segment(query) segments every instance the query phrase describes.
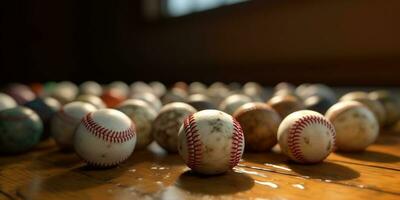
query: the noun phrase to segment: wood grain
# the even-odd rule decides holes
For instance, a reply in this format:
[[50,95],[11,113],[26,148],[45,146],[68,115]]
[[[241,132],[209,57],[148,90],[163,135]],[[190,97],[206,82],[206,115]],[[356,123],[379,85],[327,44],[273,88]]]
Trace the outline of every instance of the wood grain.
[[331,199],[400,199],[400,136],[395,133],[380,134],[379,140],[364,152],[358,153],[332,153],[325,162],[314,165],[300,165],[291,162],[285,157],[275,151],[271,152],[246,154],[240,164],[232,171],[219,176],[200,176],[193,173],[184,165],[178,154],[168,154],[154,143],[146,150],[134,152],[130,159],[116,168],[101,170],[89,168],[74,154],[59,151],[51,140],[42,143],[31,152],[16,156],[0,156],[0,199],[122,199],[308,199],[312,198]]

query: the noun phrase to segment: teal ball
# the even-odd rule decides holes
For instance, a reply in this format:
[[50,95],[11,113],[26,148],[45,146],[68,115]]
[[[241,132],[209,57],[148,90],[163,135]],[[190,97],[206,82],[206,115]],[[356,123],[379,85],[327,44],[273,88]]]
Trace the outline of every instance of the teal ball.
[[61,109],[61,104],[55,99],[51,97],[39,97],[41,98],[36,98],[35,100],[27,102],[24,106],[25,106],[31,109],[37,113],[42,121],[44,126],[44,131],[41,137],[42,140],[49,138],[50,134],[50,121],[55,113],[59,110]]
[[26,107],[18,106],[18,107],[7,109],[0,112],[0,153],[5,154],[12,154],[24,152],[30,149],[38,143],[39,143],[41,136],[43,132],[43,124],[39,116],[32,110]]

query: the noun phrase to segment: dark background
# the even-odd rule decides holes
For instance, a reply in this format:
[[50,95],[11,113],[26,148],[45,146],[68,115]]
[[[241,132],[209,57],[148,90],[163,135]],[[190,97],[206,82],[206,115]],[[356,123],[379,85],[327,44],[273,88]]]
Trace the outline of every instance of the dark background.
[[122,80],[129,83],[138,80],[150,81],[157,80],[169,83],[177,81],[202,81],[208,83],[215,81],[256,81],[266,84],[275,84],[281,81],[287,81],[295,83],[310,82],[323,82],[332,85],[400,85],[400,0],[379,1],[367,0],[305,1],[284,0],[276,1],[256,0],[175,18],[162,17],[151,20],[145,17],[141,0],[89,0],[16,0],[0,2],[1,17],[0,42],[0,83],[16,81],[24,82],[57,80],[68,80],[79,82],[90,79],[105,82],[116,80]]

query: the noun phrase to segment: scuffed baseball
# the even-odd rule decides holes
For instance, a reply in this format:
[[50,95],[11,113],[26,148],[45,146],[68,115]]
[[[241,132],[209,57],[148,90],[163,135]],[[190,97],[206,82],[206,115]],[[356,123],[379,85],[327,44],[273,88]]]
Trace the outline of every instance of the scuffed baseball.
[[397,123],[400,119],[400,98],[396,95],[386,90],[378,90],[370,93],[369,94],[369,98],[379,101],[383,106],[386,114],[384,126],[389,127]]
[[320,162],[326,158],[333,150],[335,145],[335,130],[333,126],[324,116],[317,112],[309,110],[301,110],[288,115],[281,123],[278,129],[278,135],[277,133],[278,140],[282,153],[288,156],[292,160],[299,163],[315,163]]
[[278,112],[282,119],[294,112],[297,111],[304,109],[305,107],[303,103],[300,99],[295,96],[291,95],[278,95],[280,96],[275,96],[270,99],[267,103],[270,106],[275,110]]
[[355,101],[344,101],[336,104],[329,109],[325,115],[332,123],[334,125],[336,132],[336,145],[338,150],[343,151],[361,151],[365,149],[376,140],[379,132],[379,124],[374,115],[367,107],[360,103]]
[[382,126],[383,126],[385,122],[386,118],[386,114],[385,109],[382,104],[377,100],[376,100],[369,98],[368,93],[359,91],[354,91],[356,92],[351,92],[346,94],[340,98],[340,101],[356,101],[361,103],[371,110],[377,119],[381,127]]
[[55,114],[51,120],[50,125],[50,131],[52,136],[57,144],[60,148],[70,150],[73,146],[73,137],[76,129],[85,115],[98,109],[91,104],[77,101],[76,102],[72,102],[65,105]]
[[253,151],[257,152],[270,150],[277,142],[277,132],[279,125],[281,121],[281,118],[277,112],[269,106],[263,103],[248,103],[243,105],[237,109],[233,116],[240,124],[244,132],[246,151]]
[[142,93],[136,93],[132,95],[131,94],[131,99],[138,99],[142,100],[146,102],[151,106],[152,106],[154,110],[158,112],[162,107],[162,103],[159,98],[152,93],[148,92],[144,92]]
[[189,105],[185,103],[179,102],[176,102],[165,105],[160,111],[160,112],[156,118],[153,123],[152,129],[152,133],[155,140],[159,145],[165,149],[170,152],[177,152],[178,134],[179,129],[183,123],[185,118],[190,115],[196,112],[196,109]]
[[135,149],[142,149],[153,141],[152,130],[152,123],[156,117],[157,113],[149,104],[142,100],[136,99],[125,100],[120,106],[119,105],[116,109],[122,112],[128,116],[132,120],[136,126],[137,141]]
[[133,152],[136,142],[136,135],[134,125],[130,118],[120,111],[113,109],[100,109],[86,115],[82,120],[75,133],[74,138],[74,148],[77,154],[89,164],[89,165],[97,167],[108,167],[115,166],[126,160]]
[[180,155],[189,168],[198,173],[210,175],[223,173],[231,169],[238,164],[242,156],[245,144],[242,130],[240,124],[229,115],[221,111],[215,110],[203,110],[187,117],[179,132],[179,138],[178,149]]

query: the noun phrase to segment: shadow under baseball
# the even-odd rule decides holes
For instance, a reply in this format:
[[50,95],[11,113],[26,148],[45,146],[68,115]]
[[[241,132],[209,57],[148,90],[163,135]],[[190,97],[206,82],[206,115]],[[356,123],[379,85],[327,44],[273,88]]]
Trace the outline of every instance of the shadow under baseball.
[[290,169],[298,174],[302,175],[306,178],[315,179],[320,179],[326,181],[333,180],[331,181],[349,180],[357,178],[360,176],[360,173],[346,166],[331,162],[326,161],[316,164],[308,165],[293,163],[295,162],[288,162],[287,164]]
[[184,190],[194,193],[213,195],[231,194],[240,192],[245,191],[251,189],[254,185],[254,180],[250,176],[243,174],[230,171],[220,175],[212,176],[201,175],[196,173],[190,170],[181,174],[177,180],[176,186]]

